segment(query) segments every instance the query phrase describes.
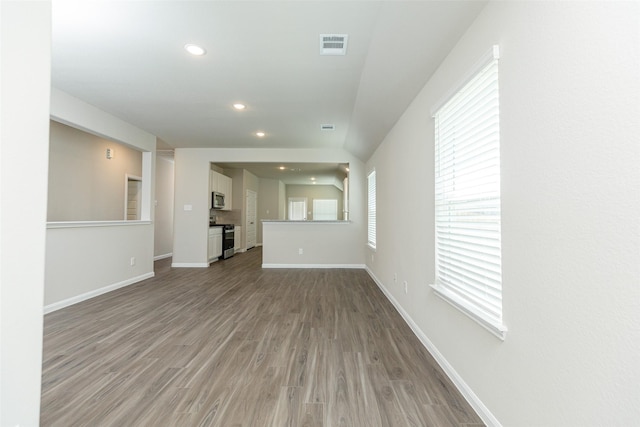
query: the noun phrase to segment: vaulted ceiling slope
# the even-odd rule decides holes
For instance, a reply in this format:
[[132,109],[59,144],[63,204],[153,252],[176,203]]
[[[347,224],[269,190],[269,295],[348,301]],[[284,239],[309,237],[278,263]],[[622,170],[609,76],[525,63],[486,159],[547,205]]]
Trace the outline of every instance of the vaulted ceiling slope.
[[[344,148],[364,161],[370,156],[415,96],[484,6],[486,1],[172,1],[101,1],[53,0],[52,85],[158,136],[172,147],[261,148]],[[346,55],[320,55],[320,34],[348,34]],[[205,56],[192,56],[183,48],[189,42],[206,48]],[[247,105],[243,111],[237,111],[231,105],[237,102]],[[333,124],[336,130],[322,130],[321,125]],[[266,134],[262,137],[255,136],[258,130]]]

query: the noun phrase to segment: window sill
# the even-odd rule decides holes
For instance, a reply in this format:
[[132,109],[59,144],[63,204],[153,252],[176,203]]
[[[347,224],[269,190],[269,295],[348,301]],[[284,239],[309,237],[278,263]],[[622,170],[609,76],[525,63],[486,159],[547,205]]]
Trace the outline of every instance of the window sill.
[[508,330],[505,325],[488,319],[466,303],[454,293],[442,286],[438,285],[430,285],[433,289],[436,295],[463,313],[486,329],[501,340],[504,341]]

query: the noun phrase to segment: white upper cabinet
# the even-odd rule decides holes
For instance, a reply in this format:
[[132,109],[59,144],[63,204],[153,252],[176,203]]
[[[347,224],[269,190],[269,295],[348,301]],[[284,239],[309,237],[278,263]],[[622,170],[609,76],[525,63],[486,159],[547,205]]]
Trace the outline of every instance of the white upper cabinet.
[[[225,195],[225,204],[223,210],[232,210],[232,178],[229,177],[212,170],[211,169],[209,179],[209,184],[210,192],[217,192],[221,193]],[[210,196],[209,207],[212,208],[212,201]]]

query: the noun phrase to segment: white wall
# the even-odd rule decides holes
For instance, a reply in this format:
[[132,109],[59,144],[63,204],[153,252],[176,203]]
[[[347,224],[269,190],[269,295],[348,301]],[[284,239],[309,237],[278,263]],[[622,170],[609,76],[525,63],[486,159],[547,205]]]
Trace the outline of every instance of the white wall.
[[[142,151],[142,218],[150,219],[136,223],[131,221],[86,224],[64,223],[48,223],[45,271],[45,312],[49,312],[114,289],[153,276],[154,227],[153,221],[154,167],[156,137],[61,91],[52,88],[50,116],[58,121]],[[135,265],[131,266],[131,258],[135,258]]]
[[1,1],[0,9],[0,225],[0,426],[35,426],[39,424],[42,354],[42,311],[44,278],[45,236],[47,186],[51,40],[51,3],[47,1],[31,2]]
[[[128,225],[118,224],[90,227],[48,228],[47,235],[46,277],[44,301],[46,313],[153,276],[153,226],[147,223],[132,223]],[[135,265],[130,265],[131,257],[135,257]]]
[[[425,342],[443,362],[489,423],[500,423],[507,426],[558,426],[635,425],[640,417],[640,366],[637,361],[640,350],[640,45],[640,3],[562,2],[492,2],[487,6],[420,93],[367,164],[367,169],[376,168],[378,189],[377,250],[367,258],[370,269]],[[503,318],[509,329],[504,343],[435,295],[427,285],[434,281],[433,126],[430,110],[472,67],[475,61],[497,43],[501,47],[500,76],[503,237]],[[408,280],[408,294],[392,279],[397,272],[399,283]]]
[[[348,242],[348,248],[363,264],[366,225],[363,221],[365,201],[363,163],[345,150],[290,149],[175,149],[175,198],[173,266],[207,267],[208,196],[208,178],[209,162],[332,162],[349,163],[353,180],[351,204],[355,220],[344,226],[344,236]],[[317,245],[332,246],[336,243],[324,238]],[[236,207],[236,180],[234,176],[234,210]],[[190,206],[192,210],[184,210],[185,205]]]
[[173,157],[156,155],[155,194],[155,201],[154,240],[154,257],[156,258],[169,256],[172,252],[173,242],[174,178],[174,162]]
[[360,238],[355,245],[349,229],[352,224],[348,222],[338,222],[326,223],[309,221],[303,222],[263,222],[263,268],[364,268],[364,258],[362,250],[354,251],[354,245],[364,249],[365,242]]

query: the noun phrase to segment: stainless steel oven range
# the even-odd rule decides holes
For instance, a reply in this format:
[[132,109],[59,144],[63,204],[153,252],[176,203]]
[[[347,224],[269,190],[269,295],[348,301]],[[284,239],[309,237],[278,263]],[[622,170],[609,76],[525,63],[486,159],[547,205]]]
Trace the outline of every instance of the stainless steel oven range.
[[235,226],[232,224],[226,224],[221,228],[223,228],[222,251],[222,259],[226,259],[231,257],[234,255],[235,237]]

